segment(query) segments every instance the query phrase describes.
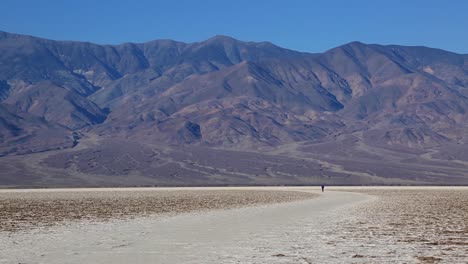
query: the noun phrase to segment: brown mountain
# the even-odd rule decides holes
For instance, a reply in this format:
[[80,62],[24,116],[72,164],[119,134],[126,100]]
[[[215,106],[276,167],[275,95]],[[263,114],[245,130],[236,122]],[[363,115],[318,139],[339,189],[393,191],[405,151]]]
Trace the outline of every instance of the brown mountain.
[[43,118],[33,116],[27,113],[22,112],[18,112],[7,105],[0,105],[0,156],[11,154],[23,155],[29,153],[40,152],[52,149],[57,149],[69,147],[73,147],[75,143],[74,142],[73,133],[69,130],[63,127],[46,122]]
[[[6,157],[0,159],[0,163],[17,162],[24,165],[23,174],[36,180],[16,181],[18,176],[8,174],[2,182],[41,185],[228,184],[308,184],[324,182],[350,184],[468,184],[467,156],[463,150],[467,136],[468,82],[468,56],[425,47],[386,46],[353,42],[319,54],[311,54],[284,49],[267,42],[245,42],[222,36],[196,43],[185,43],[168,40],[110,45],[51,40],[0,32],[0,147]],[[246,153],[252,153],[264,169],[259,171],[249,166],[235,169],[236,161],[223,158],[240,159]],[[218,158],[225,161],[193,161],[194,155],[209,155],[216,150]],[[136,163],[120,169],[117,160],[133,158]],[[280,169],[284,164],[308,168],[308,170]],[[288,157],[282,166],[268,160]],[[43,180],[47,173],[57,175],[54,180]],[[35,160],[35,170],[29,169],[30,159]],[[98,176],[107,174],[114,176],[105,180]],[[151,157],[141,156],[140,148]],[[13,155],[42,152],[19,157]],[[104,171],[90,169],[105,166]],[[98,151],[107,155],[94,155]]]

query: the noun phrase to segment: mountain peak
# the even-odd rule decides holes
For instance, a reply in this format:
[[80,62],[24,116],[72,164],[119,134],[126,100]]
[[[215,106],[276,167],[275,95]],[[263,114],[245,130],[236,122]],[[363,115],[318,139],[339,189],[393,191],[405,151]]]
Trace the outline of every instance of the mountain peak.
[[344,46],[358,46],[369,45],[360,41],[352,41],[343,45]]
[[358,41],[353,41],[339,46],[333,49],[344,49],[348,48],[355,49],[360,49],[371,46],[373,44],[369,44]]
[[240,42],[240,41],[236,39],[229,36],[223,35],[216,35],[202,42]]

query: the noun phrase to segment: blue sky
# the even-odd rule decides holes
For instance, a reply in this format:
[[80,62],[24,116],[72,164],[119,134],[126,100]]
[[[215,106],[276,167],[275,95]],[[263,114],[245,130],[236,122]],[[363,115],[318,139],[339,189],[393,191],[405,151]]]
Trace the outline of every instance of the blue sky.
[[367,43],[412,45],[422,45],[440,48],[460,53],[468,53],[468,0],[437,1],[429,0],[424,1],[416,0],[399,1],[393,0],[380,1],[376,0],[295,0],[282,1],[240,0],[156,1],[133,1],[115,0],[111,1],[87,0],[72,1],[66,0],[1,0],[0,30],[11,32],[39,36],[52,39],[89,41],[104,44],[116,44],[126,42],[142,42],[155,39],[173,39],[186,42],[200,41],[216,35],[227,35],[241,40],[260,41],[270,41],[280,46],[301,51],[320,52],[345,43],[357,40]]

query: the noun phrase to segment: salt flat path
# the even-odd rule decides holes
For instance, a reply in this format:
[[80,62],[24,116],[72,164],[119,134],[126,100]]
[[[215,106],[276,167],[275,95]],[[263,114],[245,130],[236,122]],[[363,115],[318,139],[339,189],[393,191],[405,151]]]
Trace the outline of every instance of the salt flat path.
[[[170,217],[154,217],[119,220],[102,223],[76,223],[64,226],[57,226],[50,232],[24,232],[14,233],[7,237],[0,237],[0,263],[184,263],[342,263],[344,258],[351,262],[350,256],[341,256],[334,254],[335,245],[327,243],[330,236],[337,236],[336,231],[337,225],[349,216],[348,211],[355,206],[371,201],[376,198],[363,194],[338,191],[326,191],[317,198],[309,200],[288,203],[236,209],[184,214]],[[304,191],[317,192],[315,188],[300,188]]]

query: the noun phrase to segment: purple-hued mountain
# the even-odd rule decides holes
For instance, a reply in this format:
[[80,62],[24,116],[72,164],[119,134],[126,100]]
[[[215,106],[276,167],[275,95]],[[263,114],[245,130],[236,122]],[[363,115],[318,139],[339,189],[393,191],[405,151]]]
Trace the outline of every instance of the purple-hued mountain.
[[[426,47],[387,46],[354,42],[317,54],[304,53],[285,49],[268,42],[246,42],[223,36],[216,36],[203,42],[185,43],[169,40],[157,40],[145,43],[127,43],[119,45],[100,45],[82,42],[48,40],[35,37],[0,32],[0,157],[0,186],[186,185],[267,184],[314,184],[324,182],[328,184],[468,184],[467,120],[468,116],[468,56]],[[242,162],[247,157],[257,163]]]

